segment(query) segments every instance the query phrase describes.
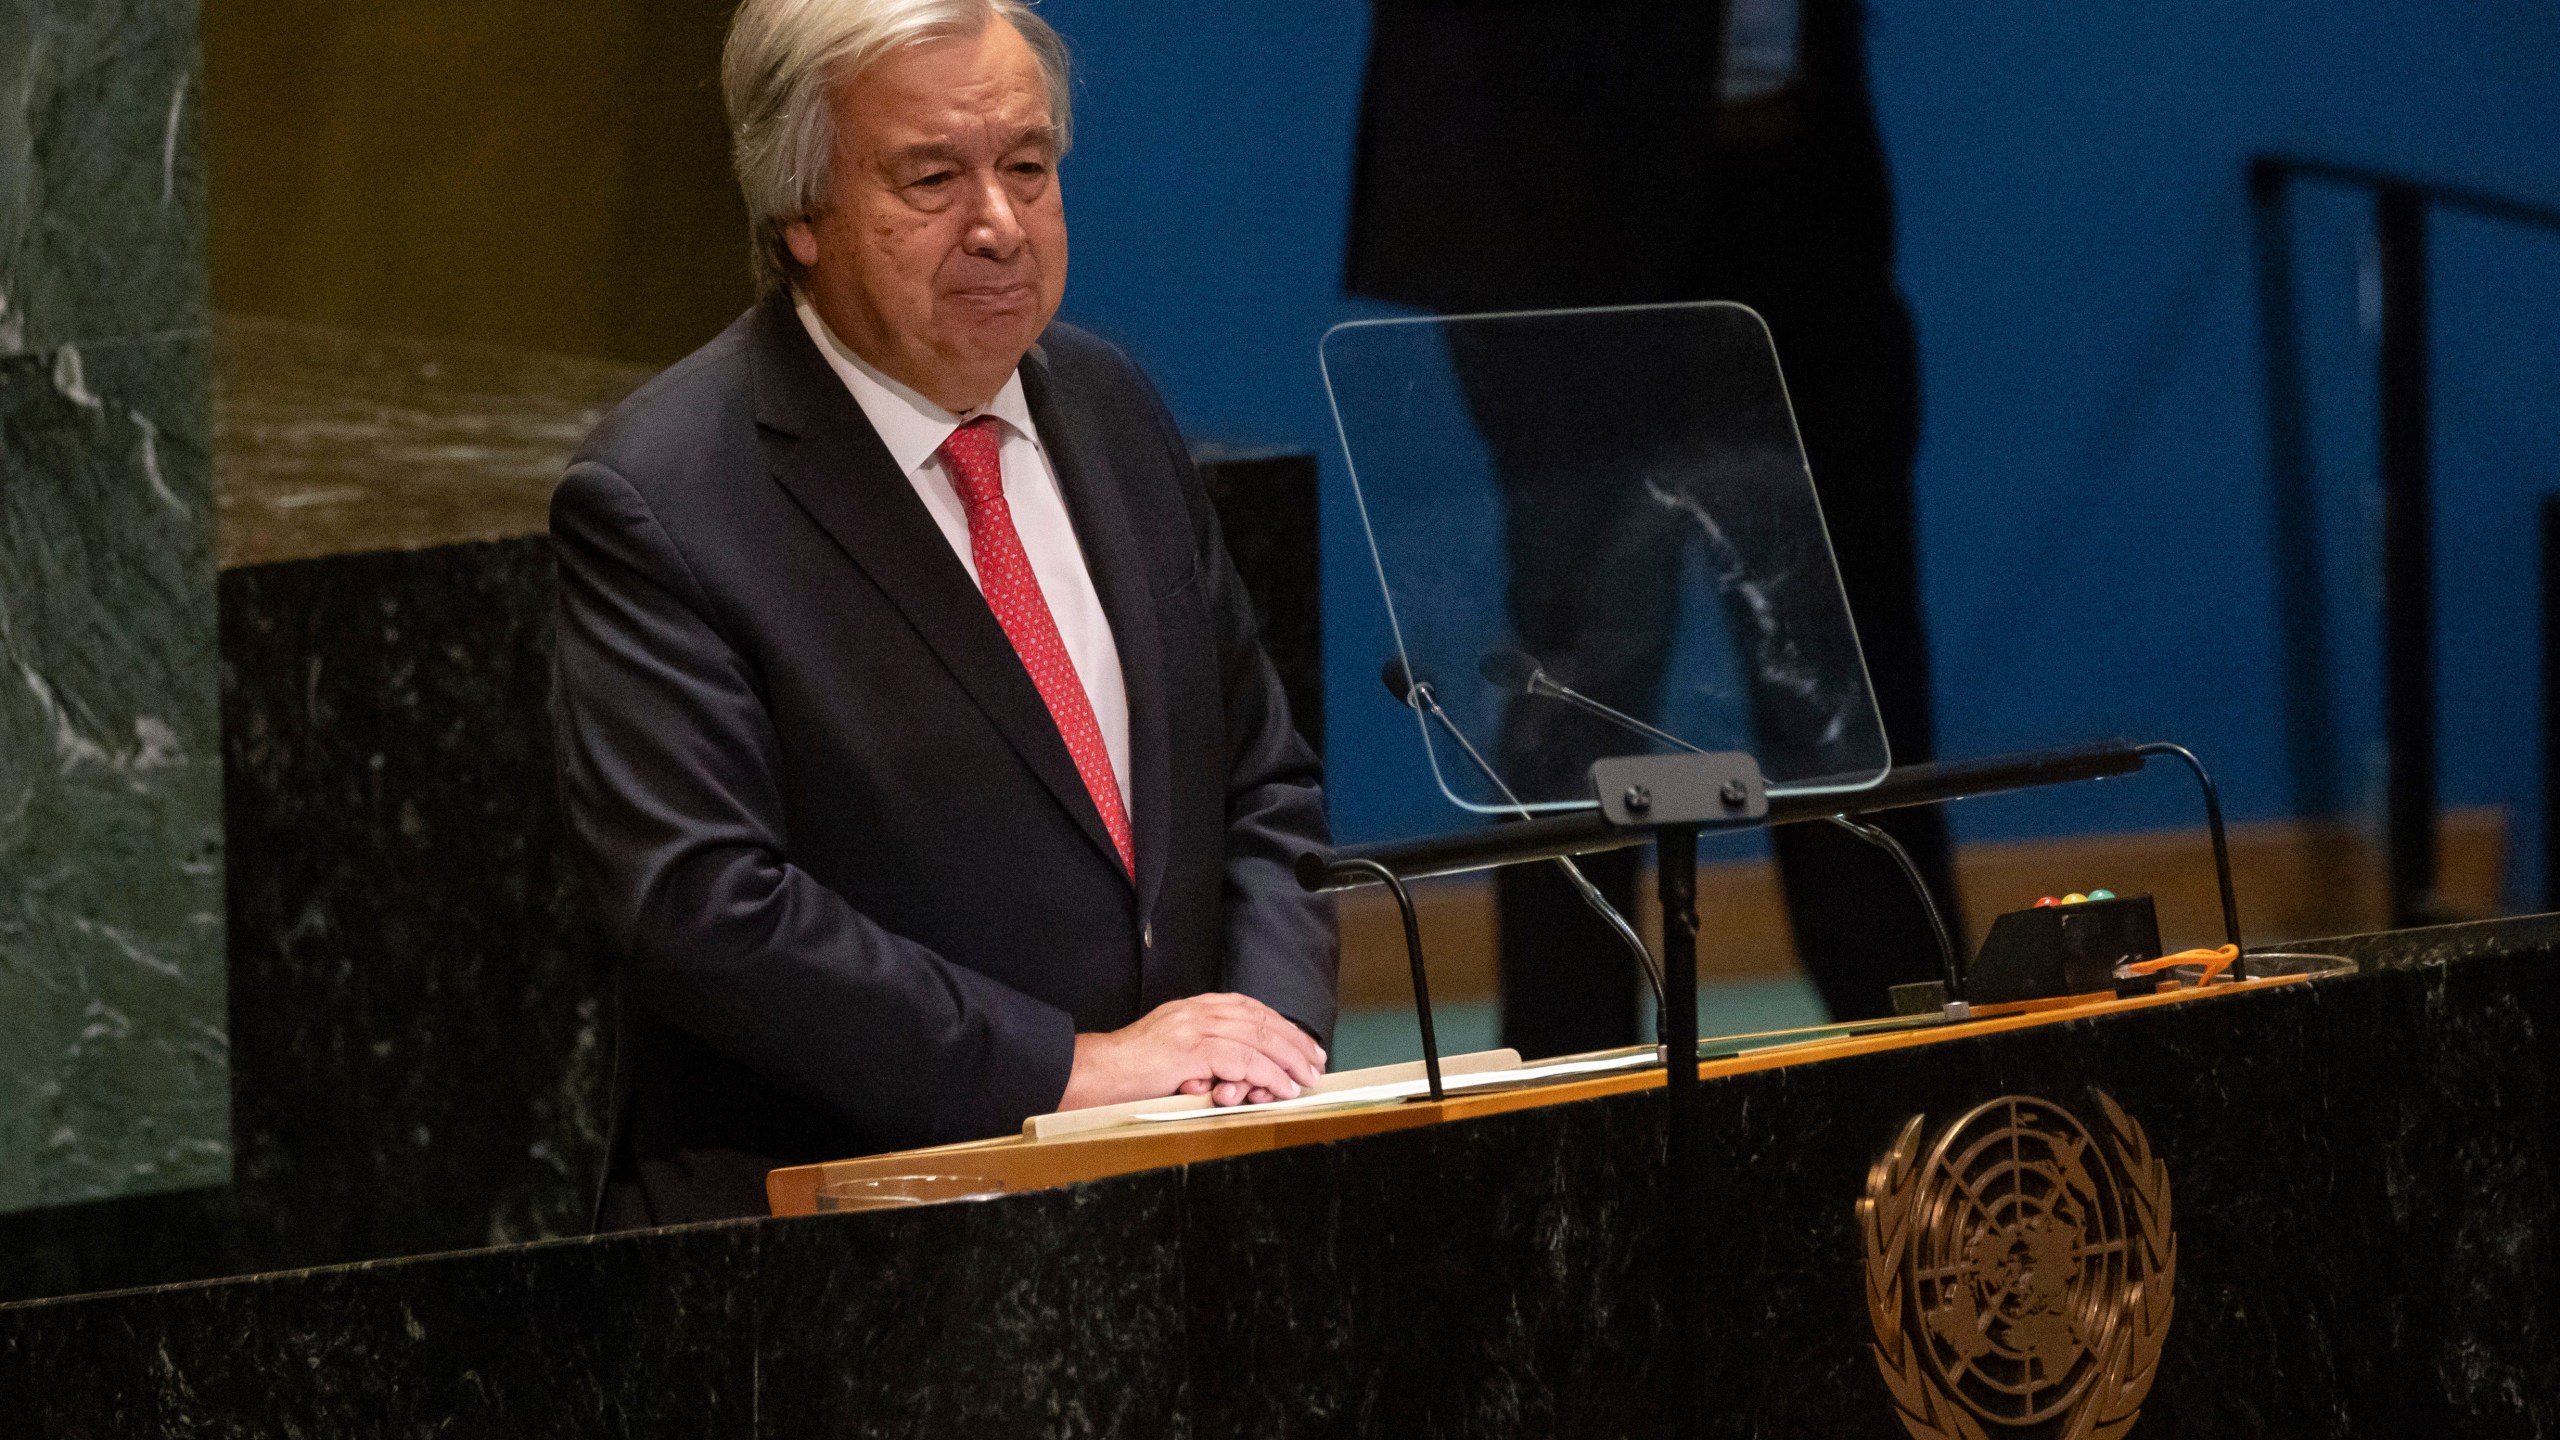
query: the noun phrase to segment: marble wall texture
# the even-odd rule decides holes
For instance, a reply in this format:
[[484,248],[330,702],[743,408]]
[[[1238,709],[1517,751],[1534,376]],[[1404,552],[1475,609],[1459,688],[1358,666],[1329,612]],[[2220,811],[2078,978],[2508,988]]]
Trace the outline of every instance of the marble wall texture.
[[0,1211],[220,1183],[230,1174],[221,825],[202,175],[197,142],[197,8],[192,0],[0,0]]

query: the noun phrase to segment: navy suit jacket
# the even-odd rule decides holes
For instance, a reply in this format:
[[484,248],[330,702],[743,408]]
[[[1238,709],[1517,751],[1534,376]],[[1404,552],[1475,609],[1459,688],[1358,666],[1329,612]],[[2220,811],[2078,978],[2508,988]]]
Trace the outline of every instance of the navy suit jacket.
[[612,1226],[763,1213],[770,1167],[997,1135],[1057,1105],[1078,1032],[1116,1029],[1172,999],[1221,988],[1255,996],[1325,1040],[1335,1019],[1336,939],[1330,905],[1296,886],[1293,857],[1328,842],[1317,761],[1298,736],[1210,506],[1166,407],[1123,353],[1072,326],[1054,325],[1021,365],[1027,398],[1113,631],[1127,687],[1136,875],[1131,882],[1034,684],[959,560],[783,297],[773,298],[633,395],[590,435],[554,494],[551,522],[559,573],[553,728],[572,845],[624,968],[621,1115],[603,1213]]

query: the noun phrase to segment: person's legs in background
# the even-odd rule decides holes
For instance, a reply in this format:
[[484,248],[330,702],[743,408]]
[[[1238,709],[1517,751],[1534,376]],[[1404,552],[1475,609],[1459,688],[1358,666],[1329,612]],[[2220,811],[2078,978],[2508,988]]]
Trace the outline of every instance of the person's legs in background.
[[[1910,475],[1917,445],[1918,375],[1911,326],[1900,299],[1889,291],[1847,299],[1835,291],[1810,304],[1778,296],[1762,297],[1793,399],[1811,470],[1895,765],[1911,765],[1934,758],[1934,733],[1925,632],[1920,606]],[[1887,1014],[1889,986],[1940,975],[1940,954],[1920,901],[1890,856],[1832,825],[1781,826],[1774,838],[1799,958],[1836,1020]],[[1932,888],[1959,944],[1963,943],[1948,826],[1941,807],[1883,813],[1873,820],[1901,841]]]

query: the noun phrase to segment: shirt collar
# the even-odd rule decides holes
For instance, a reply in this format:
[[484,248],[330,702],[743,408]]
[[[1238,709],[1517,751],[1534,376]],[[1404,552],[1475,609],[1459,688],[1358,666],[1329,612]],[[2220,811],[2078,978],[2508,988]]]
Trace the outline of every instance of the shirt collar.
[[846,386],[903,473],[913,475],[933,460],[943,443],[960,424],[990,414],[1027,439],[1036,439],[1018,367],[990,403],[964,414],[954,414],[876,368],[840,340],[805,296],[795,292],[795,311],[826,362]]

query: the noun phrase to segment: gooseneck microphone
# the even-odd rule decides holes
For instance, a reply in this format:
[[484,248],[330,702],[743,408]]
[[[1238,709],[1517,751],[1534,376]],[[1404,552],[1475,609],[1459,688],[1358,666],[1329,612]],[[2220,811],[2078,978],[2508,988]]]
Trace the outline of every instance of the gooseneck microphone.
[[1516,648],[1490,651],[1479,660],[1479,675],[1491,686],[1514,693],[1555,700],[1672,747],[1700,754],[1708,753],[1700,747],[1587,696],[1552,679],[1534,657]]
[[[1524,820],[1532,814],[1444,711],[1429,680],[1413,675],[1400,654],[1389,658],[1382,667],[1381,680],[1400,704],[1427,714],[1438,722],[1478,770]],[[1652,954],[1624,915],[1597,890],[1570,857],[1560,856],[1551,858],[1582,899],[1613,931],[1638,962],[1657,1000],[1657,1029],[1665,1012],[1664,984]]]
[[[1704,755],[1704,749],[1555,681],[1532,655],[1513,648],[1487,652],[1479,661],[1479,675],[1489,684],[1511,693],[1554,700],[1671,747]],[[1936,899],[1909,853],[1893,835],[1877,826],[1851,819],[1844,813],[1821,817],[1836,827],[1885,852],[1906,879],[1922,904],[1941,958],[1952,1002],[1964,1001],[1962,974],[1952,935]]]

